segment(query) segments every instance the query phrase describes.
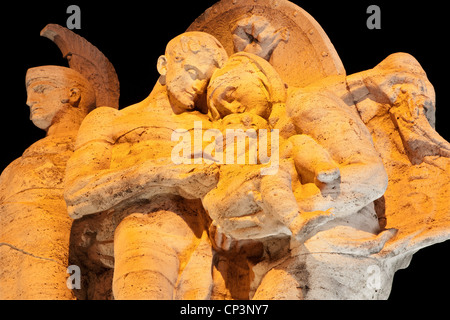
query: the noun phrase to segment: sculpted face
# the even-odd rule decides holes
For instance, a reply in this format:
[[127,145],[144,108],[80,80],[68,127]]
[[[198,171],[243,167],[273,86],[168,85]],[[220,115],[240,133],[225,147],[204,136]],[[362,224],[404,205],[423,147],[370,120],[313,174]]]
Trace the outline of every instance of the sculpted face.
[[233,55],[227,62],[224,67],[214,73],[210,82],[208,89],[208,105],[211,116],[215,120],[234,114],[249,113],[267,119],[271,113],[272,103],[269,80],[259,65],[252,60],[258,57],[251,58],[246,55]]
[[76,93],[67,88],[61,88],[48,80],[41,80],[39,81],[33,82],[27,86],[27,104],[30,108],[30,118],[37,127],[41,129],[46,130],[50,127],[54,120],[55,116],[59,113],[66,107],[71,95]]
[[167,70],[168,70],[166,77],[167,81],[167,87],[170,94],[184,107],[188,110],[194,109],[195,102],[206,90],[208,82],[212,75],[215,69],[213,59],[204,53],[195,54],[189,53],[184,57],[174,56],[170,56]]
[[37,127],[44,130],[49,129],[53,124],[63,121],[64,116],[71,112],[72,116],[68,121],[73,121],[79,117],[83,117],[95,106],[96,96],[88,81],[82,77],[79,73],[69,68],[54,66],[45,66],[28,69],[26,76],[27,104],[30,108],[30,118]]
[[225,51],[218,41],[209,35],[197,32],[187,33],[176,38],[170,42],[167,48],[165,56],[161,56],[158,61],[158,70],[161,75],[165,77],[165,81],[168,93],[171,99],[181,111],[194,110],[196,103],[205,92],[210,79],[216,69],[220,67],[226,61],[227,55]]
[[271,109],[271,106],[269,94],[261,81],[255,77],[248,74],[244,73],[239,77],[230,77],[230,74],[212,80],[212,84],[209,89],[210,94],[208,95],[210,108],[217,111],[221,119],[232,114],[250,113],[267,119]]

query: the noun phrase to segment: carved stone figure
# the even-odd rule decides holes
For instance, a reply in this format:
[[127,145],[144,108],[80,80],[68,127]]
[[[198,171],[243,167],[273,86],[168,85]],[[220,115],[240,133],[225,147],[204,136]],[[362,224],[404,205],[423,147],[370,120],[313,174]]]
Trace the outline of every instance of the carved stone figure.
[[[394,53],[372,69],[349,76],[325,32],[307,12],[286,0],[222,0],[206,11],[186,31],[170,41],[156,64],[160,77],[149,97],[139,103],[116,111],[117,86],[95,86],[70,69],[38,68],[27,77],[32,120],[50,135],[42,142],[51,155],[34,146],[2,174],[0,184],[2,254],[0,280],[14,286],[25,271],[24,266],[11,270],[14,259],[37,259],[33,269],[48,263],[47,276],[57,275],[58,294],[49,292],[45,297],[72,298],[72,293],[65,288],[65,267],[70,263],[82,266],[84,292],[75,296],[80,299],[255,299],[279,300],[318,299],[388,299],[395,272],[406,267],[417,250],[450,239],[450,144],[435,132],[435,92],[419,62],[407,53]],[[22,226],[35,217],[50,217],[49,221],[37,220],[38,230],[60,246],[58,256],[30,251],[31,242],[42,238]],[[47,32],[75,66],[83,56],[61,44],[60,29],[52,27]],[[30,166],[34,175],[19,174],[31,156],[53,162]],[[6,298],[34,297],[32,286]],[[25,195],[32,200],[29,208],[16,210]],[[91,73],[108,77],[113,69]],[[67,139],[53,145],[50,138]],[[95,83],[110,83],[97,76]],[[109,98],[100,104],[99,96]],[[41,210],[53,214],[40,216]]]
[[238,19],[232,29],[234,46],[236,52],[247,52],[255,54],[267,60],[270,60],[272,53],[281,41],[287,42],[289,38],[289,32],[287,26],[276,30],[266,18],[262,16],[255,15],[250,12],[250,13]]
[[[172,132],[178,129],[190,129],[195,121],[203,122],[205,131],[209,127],[208,118],[197,110],[205,98],[207,85],[214,70],[221,67],[228,56],[216,38],[205,33],[192,32],[179,35],[168,44],[165,56],[159,58],[158,67],[161,77],[154,90],[144,102],[118,111],[108,108],[98,108],[87,117],[80,129],[74,154],[68,164],[65,195],[70,217],[75,218],[111,210],[118,225],[114,233],[114,275],[113,290],[115,299],[171,299],[177,283],[186,276],[183,272],[189,272],[189,280],[194,286],[209,280],[202,272],[195,274],[190,266],[191,258],[207,239],[206,226],[207,219],[199,199],[214,187],[218,179],[217,170],[214,166],[174,165],[171,158],[172,150],[177,143],[171,141]],[[199,291],[193,298],[205,298],[210,294]],[[198,277],[198,281],[193,281],[192,277]]]
[[[289,230],[273,232],[287,235],[290,239],[289,253],[273,258],[270,254],[259,262],[249,261],[249,276],[253,281],[248,288],[249,297],[256,299],[387,299],[395,271],[408,265],[412,254],[425,245],[448,239],[449,206],[440,204],[448,196],[448,156],[449,144],[439,136],[429,124],[434,122],[434,91],[419,63],[407,54],[396,54],[389,57],[373,70],[347,77],[336,53],[321,29],[308,15],[288,2],[278,1],[276,5],[268,1],[259,1],[257,5],[240,2],[222,1],[209,10],[188,29],[211,32],[223,43],[229,52],[237,47],[228,45],[230,36],[224,27],[233,15],[246,10],[253,12],[270,12],[274,17],[273,10],[292,13],[288,17],[296,22],[301,15],[303,21],[298,25],[307,37],[320,36],[322,40],[313,42],[312,46],[328,45],[319,57],[303,46],[303,51],[295,60],[307,60],[311,66],[316,60],[327,72],[302,73],[303,79],[289,76],[273,57],[280,53],[288,62],[292,60],[283,47],[275,48],[270,62],[289,86],[286,108],[272,112],[270,123],[282,132],[291,126],[283,120],[287,116],[299,136],[293,136],[280,149],[285,158],[280,165],[279,175],[264,177],[258,183],[258,175],[222,175],[217,187],[202,200],[213,220],[216,248],[232,251],[239,241],[274,236],[268,232],[262,234],[251,230],[268,224],[267,219],[284,216],[273,212],[286,211],[291,223]],[[308,136],[325,149],[339,169],[339,175],[332,175],[324,181],[308,154],[314,148],[304,146],[301,136]],[[432,171],[440,177],[437,188],[426,188],[418,193],[412,184],[404,184],[412,178],[399,170],[398,161],[401,157],[407,172]],[[307,39],[297,40],[298,34],[290,30],[289,42],[304,43]],[[399,203],[400,189],[411,190],[408,198]],[[377,284],[369,284],[373,270],[377,271]],[[407,211],[419,204],[419,208],[411,219]],[[258,28],[253,28],[252,38],[258,39]],[[401,155],[392,154],[393,142]],[[297,208],[304,219],[295,219]],[[303,220],[316,216],[308,223]],[[331,68],[330,57],[336,69]]]
[[190,25],[187,31],[203,31],[215,36],[225,48],[229,56],[241,50],[255,54],[269,61],[286,84],[295,87],[302,87],[329,76],[340,75],[345,75],[346,71],[338,54],[325,32],[313,17],[304,10],[292,2],[283,0],[258,0],[257,3],[250,1],[226,1],[222,0],[206,11]]
[[[282,104],[283,97],[275,107],[285,111],[277,113],[272,111],[271,95],[260,91],[280,92],[284,87],[269,64],[250,54],[238,54],[230,58],[224,68],[214,74],[210,85],[212,94],[210,106],[217,110],[216,114],[234,113],[240,115],[252,123],[256,123],[255,118],[273,113],[270,122],[273,128],[283,131],[280,152],[284,157],[277,174],[265,176],[258,175],[259,168],[222,168],[218,186],[203,199],[203,203],[215,226],[215,246],[228,251],[233,241],[258,240],[262,243],[271,243],[272,237],[282,235],[291,236],[301,243],[327,221],[333,220],[334,225],[345,218],[359,229],[364,228],[373,234],[371,241],[373,246],[379,246],[392,236],[392,231],[381,233],[377,216],[372,202],[383,195],[387,186],[387,175],[380,157],[374,148],[370,134],[357,116],[347,111],[337,97],[328,97],[317,91],[297,90],[286,100],[287,105]],[[281,285],[279,293],[267,274],[265,280],[271,288],[270,292],[275,296],[281,293],[285,294],[286,282]],[[265,78],[257,74],[270,74],[274,89],[268,81],[258,83],[258,79]],[[254,70],[248,72],[247,60],[253,61]],[[364,242],[353,239],[356,247]],[[279,129],[278,122],[285,127]],[[293,286],[299,283],[289,281]],[[352,142],[347,145],[342,143],[346,141]],[[276,282],[281,280],[278,273]]]
[[[30,108],[30,118],[37,127],[47,132],[47,136],[27,149],[20,158],[11,163],[3,172],[0,179],[0,299],[74,299],[73,293],[66,284],[69,253],[69,245],[72,221],[68,215],[63,195],[64,186],[65,166],[73,151],[78,129],[86,115],[100,103],[110,103],[113,107],[118,105],[118,82],[113,67],[98,49],[82,38],[68,30],[57,25],[48,25],[40,34],[49,38],[65,49],[64,55],[70,59],[71,68],[56,66],[46,66],[29,69],[26,75],[27,103]],[[113,91],[114,95],[105,95],[105,91]]]

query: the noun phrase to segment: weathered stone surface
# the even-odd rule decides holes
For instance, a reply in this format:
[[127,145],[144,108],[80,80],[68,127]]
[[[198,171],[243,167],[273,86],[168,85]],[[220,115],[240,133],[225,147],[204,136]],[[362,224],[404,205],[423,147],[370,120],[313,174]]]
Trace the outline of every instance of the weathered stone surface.
[[[434,89],[417,59],[406,53],[394,53],[372,69],[348,76],[336,51],[317,22],[299,7],[285,0],[238,1],[222,0],[204,13],[187,30],[168,43],[165,54],[156,61],[160,78],[146,100],[120,110],[100,106],[91,112],[66,115],[73,127],[43,116],[33,119],[40,128],[48,130],[49,136],[35,145],[2,173],[0,187],[1,213],[0,279],[10,290],[0,292],[7,299],[23,298],[134,299],[191,299],[195,300],[244,299],[266,300],[331,299],[388,299],[396,271],[407,267],[413,255],[422,248],[450,239],[450,145],[434,130],[436,103]],[[83,290],[71,292],[65,286],[64,269],[69,263],[82,267]],[[82,103],[75,90],[61,90],[54,105],[52,111]],[[42,265],[42,283],[19,284],[24,278]],[[35,71],[44,78],[56,77],[56,69],[46,67]],[[78,79],[71,69],[65,69],[63,79]],[[42,296],[37,290],[49,283],[56,284]],[[109,89],[118,96],[118,83],[112,80]],[[30,82],[29,100],[33,111],[33,90]],[[84,63],[79,58],[74,66]],[[20,268],[11,267],[19,261]]]
[[[30,118],[37,127],[47,132],[47,136],[29,147],[20,158],[11,163],[3,172],[0,179],[0,299],[74,299],[74,292],[68,288],[69,245],[73,220],[67,215],[67,207],[63,196],[66,165],[74,149],[78,128],[86,115],[97,106],[98,98],[102,96],[88,79],[106,71],[105,66],[109,67],[108,72],[113,73],[114,69],[100,52],[88,42],[66,29],[55,25],[48,25],[43,31],[43,35],[51,34],[53,40],[57,37],[57,43],[73,54],[77,54],[89,64],[90,68],[78,66],[73,69],[56,66],[46,66],[29,69],[26,77],[27,103],[30,108]],[[109,101],[119,98],[117,92]],[[109,82],[105,82],[100,87],[107,88]],[[118,88],[115,81],[114,90]]]
[[322,28],[313,17],[300,7],[288,1],[259,0],[255,3],[254,1],[231,1],[219,1],[193,22],[187,31],[201,31],[209,33],[216,37],[223,45],[229,55],[239,51],[245,51],[259,55],[270,61],[285,83],[297,87],[302,87],[322,78],[335,75],[345,75],[345,69],[337,52]]

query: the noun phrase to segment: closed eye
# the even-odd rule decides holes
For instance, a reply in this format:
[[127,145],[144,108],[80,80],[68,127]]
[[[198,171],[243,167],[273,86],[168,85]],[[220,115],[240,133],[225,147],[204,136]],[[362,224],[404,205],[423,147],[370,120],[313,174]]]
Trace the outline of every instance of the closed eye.
[[198,78],[198,74],[196,70],[192,69],[191,69],[187,70],[187,71],[193,80],[194,80]]
[[223,99],[226,101],[230,103],[234,101],[235,100],[235,96],[234,94],[237,89],[236,87],[230,86],[229,87],[228,86],[224,92],[223,97]]
[[33,91],[37,93],[44,93],[50,89],[52,88],[46,85],[40,84],[42,85],[38,85],[33,88]]
[[200,79],[204,79],[205,75],[196,67],[192,65],[188,65],[188,63],[185,67],[186,72],[188,72],[192,79],[195,80]]

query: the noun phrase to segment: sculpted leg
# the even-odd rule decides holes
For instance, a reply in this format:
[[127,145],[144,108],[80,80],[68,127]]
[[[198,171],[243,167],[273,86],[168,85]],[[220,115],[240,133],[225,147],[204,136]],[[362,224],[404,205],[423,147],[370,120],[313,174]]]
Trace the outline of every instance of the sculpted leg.
[[159,241],[161,238],[158,233],[153,233],[153,226],[148,224],[146,220],[146,216],[142,214],[135,214],[127,218],[117,227],[115,235],[115,269],[113,283],[113,287],[114,297],[119,300],[138,299],[172,299],[173,289],[178,275],[179,263],[176,253],[166,243]]
[[66,282],[69,275],[66,271],[68,266],[69,240],[70,231],[72,222],[64,208],[64,203],[57,193],[47,190],[46,199],[36,191],[21,192],[22,199],[18,199],[18,194],[13,202],[0,204],[0,300],[52,300],[56,299],[67,300],[73,299],[73,293],[67,286]]
[[122,300],[132,299],[155,300],[171,300],[174,296],[174,292],[180,274],[189,261],[192,254],[200,242],[202,234],[201,229],[203,227],[198,216],[185,212],[181,214],[172,210],[162,210],[147,214],[133,214],[124,219],[116,229],[114,242],[115,266],[113,284],[113,291],[115,299]]
[[251,300],[302,300],[304,299],[301,286],[301,281],[297,279],[294,275],[284,269],[280,269],[274,268],[267,273],[264,277],[255,294]]

